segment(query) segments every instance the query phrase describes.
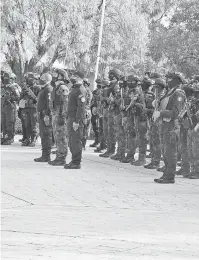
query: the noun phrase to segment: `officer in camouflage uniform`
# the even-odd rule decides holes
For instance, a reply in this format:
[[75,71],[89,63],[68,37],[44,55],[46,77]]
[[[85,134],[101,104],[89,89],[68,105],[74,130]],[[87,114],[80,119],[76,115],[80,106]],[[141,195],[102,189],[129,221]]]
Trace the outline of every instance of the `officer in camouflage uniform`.
[[86,144],[88,137],[90,133],[91,116],[91,109],[90,111],[92,97],[92,93],[89,86],[90,86],[90,84],[87,78],[86,78],[83,80],[83,84],[86,90],[86,103],[85,101],[86,109],[86,116],[84,124],[83,134],[83,138],[82,143],[84,151],[86,148]]
[[194,94],[194,89],[189,85],[185,85],[183,88],[184,92],[185,90],[186,98],[186,104],[179,115],[180,131],[180,136],[179,141],[181,157],[181,168],[177,171],[176,171],[175,175],[183,175],[184,177],[187,175],[189,175],[190,169],[190,159],[188,151],[188,134],[193,127],[190,119],[188,115],[187,110],[191,111],[191,107]]
[[21,92],[19,106],[21,119],[23,126],[24,130],[24,134],[26,138],[25,140],[22,140],[22,146],[28,146],[33,147],[35,146],[38,135],[37,120],[37,114],[36,109],[37,97],[40,90],[40,86],[36,84],[35,83],[38,77],[32,73],[25,74],[25,78],[26,82],[25,82]]
[[140,91],[138,86],[139,82],[139,78],[138,77],[133,75],[129,75],[123,82],[124,86],[124,93],[123,91],[124,102],[122,106],[121,105],[122,115],[122,123],[124,127],[125,136],[123,139],[123,147],[125,147],[125,149],[128,144],[128,151],[126,157],[121,160],[119,160],[123,163],[133,163],[135,162],[135,158],[134,158],[137,146],[136,120],[134,103],[138,100],[139,94]]
[[125,157],[125,146],[123,145],[125,136],[124,127],[122,123],[121,103],[123,101],[123,97],[122,88],[121,89],[118,83],[114,88],[114,96],[113,100],[110,105],[111,106],[113,107],[114,115],[114,123],[116,135],[116,140],[118,145],[116,154],[111,156],[110,158],[114,160],[123,160]]
[[191,117],[191,121],[192,127],[189,128],[188,133],[188,140],[187,144],[188,148],[188,154],[190,169],[189,173],[188,171],[183,173],[183,177],[191,179],[199,179],[199,83],[195,83],[193,87],[194,91],[194,97],[191,104],[189,117],[190,115]]
[[92,110],[94,114],[95,112],[97,119],[96,121],[97,125],[97,129],[99,130],[98,135],[99,133],[99,139],[98,137],[99,142],[99,146],[94,150],[94,152],[99,153],[103,153],[107,146],[106,145],[106,140],[104,135],[103,114],[103,107],[102,98],[104,86],[105,87],[109,85],[109,82],[105,80],[101,80],[97,79],[97,87],[98,91],[97,91],[94,99],[93,100],[94,104],[93,102]]
[[101,85],[101,81],[103,81],[99,78],[96,79],[97,87],[92,93],[91,110],[91,115],[92,113],[91,120],[92,127],[95,137],[94,143],[89,146],[91,147],[96,147],[99,143],[99,123],[98,125],[99,115],[97,113],[97,108],[98,104],[100,101]]
[[[133,108],[135,112],[136,130],[136,135],[137,135],[139,151],[138,160],[134,162],[135,161],[131,162],[132,165],[137,166],[143,166],[146,162],[147,139],[147,135],[148,125],[146,112],[145,96],[141,86],[143,86],[141,84],[137,86],[138,97],[136,101],[133,103],[132,108]],[[145,84],[143,85],[146,87],[146,91],[147,91],[151,84],[149,80],[146,80]]]
[[107,98],[106,101],[108,104],[109,105],[108,110],[108,128],[107,147],[107,152],[99,156],[106,158],[107,158],[114,154],[115,153],[116,143],[116,133],[114,123],[114,110],[112,106],[110,105],[114,98],[114,87],[119,84],[119,80],[121,76],[121,72],[117,69],[113,69],[109,71],[110,88],[109,86],[108,100]]
[[[103,107],[103,131],[105,142],[107,145],[107,150],[105,153],[98,155],[101,157],[108,157],[111,155],[110,152],[110,142],[108,137],[109,131],[109,107],[111,102],[110,98],[111,92],[112,94],[112,89],[108,80],[103,80],[102,83],[103,89],[101,95],[101,103]],[[113,129],[112,131],[113,135],[114,135]]]
[[14,142],[15,126],[17,111],[17,105],[20,95],[20,91],[21,89],[18,84],[15,83],[16,76],[12,73],[10,74],[6,72],[5,72],[3,76],[4,78],[4,83],[1,87],[1,118],[2,122],[1,122],[3,137],[1,141],[1,144],[6,145],[11,145],[12,142]]
[[41,140],[42,150],[42,156],[33,160],[36,162],[46,162],[50,161],[50,156],[52,144],[52,119],[50,107],[51,93],[53,91],[53,87],[51,86],[52,76],[48,73],[44,73],[40,78],[40,84],[41,88],[39,93],[38,96],[37,109],[39,124],[39,128]]
[[144,166],[144,168],[151,169],[156,169],[159,167],[161,158],[161,145],[160,138],[159,125],[159,121],[154,122],[152,119],[153,112],[158,108],[160,100],[162,98],[166,91],[166,81],[160,78],[156,78],[154,83],[155,93],[155,99],[152,104],[153,106],[152,108],[148,109],[147,110],[147,114],[150,121],[150,138],[151,158],[151,162],[148,164]]
[[80,71],[76,71],[71,78],[71,83],[72,81],[73,85],[70,91],[68,101],[68,126],[69,144],[70,150],[72,154],[72,159],[70,163],[69,164],[65,164],[64,168],[67,169],[80,169],[81,167],[82,153],[82,146],[83,130],[86,117],[86,90],[84,86],[83,85],[84,73]]
[[180,129],[178,118],[179,115],[184,106],[186,101],[186,97],[185,93],[181,88],[183,81],[182,76],[178,73],[175,73],[168,75],[169,80],[168,83],[169,90],[165,96],[161,100],[160,105],[161,109],[153,112],[153,118],[154,122],[161,120],[160,130],[162,135],[163,157],[165,165],[165,169],[162,177],[158,179],[153,179],[157,183],[175,183],[175,175],[177,159],[177,142]]
[[67,113],[68,101],[69,89],[66,84],[66,81],[68,84],[68,77],[66,73],[61,70],[56,69],[52,74],[53,74],[53,86],[54,84],[53,90],[51,94],[50,106],[52,114],[52,122],[54,137],[56,144],[57,148],[56,153],[56,157],[53,161],[49,161],[48,163],[53,166],[64,166],[65,164],[65,160],[68,153],[68,139],[67,122],[67,118],[68,114]]

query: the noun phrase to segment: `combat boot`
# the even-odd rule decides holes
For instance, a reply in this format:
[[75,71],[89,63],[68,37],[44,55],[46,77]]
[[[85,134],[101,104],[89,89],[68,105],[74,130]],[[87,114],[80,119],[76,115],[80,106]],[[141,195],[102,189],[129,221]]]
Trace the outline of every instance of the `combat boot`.
[[12,144],[12,140],[10,139],[5,139],[3,143],[3,145],[11,145]]
[[135,161],[134,156],[135,155],[128,155],[127,153],[127,156],[121,159],[120,162],[125,163],[132,163],[130,162]]
[[107,158],[108,158],[115,154],[115,146],[113,145],[110,149],[108,153],[102,157]]
[[96,153],[104,153],[106,148],[102,149],[104,148],[97,147],[94,151]]
[[190,172],[192,173],[187,173],[187,175],[183,175],[184,178],[193,179],[199,179],[199,172]]
[[23,142],[27,139],[24,137],[21,139],[19,139],[19,142]]
[[161,165],[158,163],[154,163],[152,162],[146,165],[144,165],[144,168],[149,169],[156,169]]
[[48,165],[49,164],[53,166],[64,166],[65,164],[65,158],[60,158],[58,159],[57,157],[56,159],[52,161],[48,161]]
[[68,163],[70,164],[65,164],[64,167],[64,169],[81,169],[81,164]]
[[120,154],[119,153],[115,153],[117,154],[110,156],[110,159],[115,160],[120,160],[121,158]]
[[3,136],[1,139],[1,144],[3,145],[6,140],[5,136],[4,138]]
[[42,151],[42,156],[38,158],[35,158],[34,161],[37,162],[46,162],[50,161],[50,153],[46,151]]
[[139,154],[139,156],[138,160],[133,163],[134,166],[144,166],[146,163],[146,155],[144,154]]
[[112,156],[113,155],[115,154],[113,152],[109,152],[107,153],[102,157],[104,158],[108,158]]
[[174,178],[162,177],[158,179],[154,179],[154,182],[162,184],[174,184],[175,183],[175,179]]
[[32,136],[31,141],[27,146],[31,147],[35,147],[37,138],[36,136],[34,137],[33,138]]
[[23,142],[22,142],[21,146],[28,146],[30,144],[30,140],[28,139],[27,139]]
[[99,157],[106,157],[106,155],[110,153],[108,149],[105,153],[99,155]]

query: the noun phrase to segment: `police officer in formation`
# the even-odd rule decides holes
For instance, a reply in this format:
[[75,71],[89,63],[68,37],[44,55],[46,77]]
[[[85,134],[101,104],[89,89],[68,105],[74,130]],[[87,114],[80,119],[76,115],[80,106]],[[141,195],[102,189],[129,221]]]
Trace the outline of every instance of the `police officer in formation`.
[[52,118],[52,122],[53,134],[57,149],[56,152],[56,156],[55,160],[47,162],[51,165],[54,166],[64,166],[65,164],[65,160],[68,153],[68,142],[67,119],[67,115],[68,117],[67,111],[68,101],[69,89],[67,85],[69,82],[68,74],[64,70],[58,69],[54,69],[52,73],[52,80],[51,84],[53,87],[50,98],[50,106]]
[[[17,76],[5,72],[1,72],[1,113],[2,119],[1,126],[2,137],[1,144],[10,145],[14,139],[14,133],[17,111],[17,107],[19,103],[18,114],[22,123],[23,136],[22,141],[22,146],[35,146],[38,133],[41,138],[42,156],[35,159],[35,162],[47,162],[53,166],[62,166],[66,169],[81,169],[82,151],[86,146],[91,124],[95,135],[95,140],[91,147],[95,147],[94,152],[99,153],[100,157],[116,160],[122,163],[129,163],[134,166],[142,166],[147,169],[155,169],[163,174],[160,178],[153,180],[157,183],[175,183],[175,175],[181,175],[185,178],[199,179],[199,76],[195,76],[192,80],[186,81],[180,73],[169,73],[164,76],[158,73],[146,72],[143,78],[131,74],[126,77],[119,69],[114,68],[109,71],[108,79],[97,78],[97,88],[91,93],[89,82],[81,71],[72,71],[69,75],[65,70],[55,69],[51,71],[46,71],[40,77],[33,73],[27,73],[24,78],[25,82],[21,88],[15,82]],[[50,159],[53,135],[57,147],[55,160]],[[151,162],[146,165],[147,145],[151,146],[150,151]],[[69,147],[72,155],[72,161],[66,165],[66,159]],[[176,171],[176,165],[181,165],[180,170]],[[138,151],[138,159],[135,160],[136,151]],[[165,164],[160,167],[161,159]]]
[[[99,115],[98,111],[102,110],[103,118],[103,132],[107,146],[106,152],[99,155],[101,157],[120,161],[122,163],[130,163],[135,166],[143,166],[147,169],[156,169],[164,174],[160,178],[153,180],[157,183],[175,183],[175,175],[183,175],[183,177],[194,179],[199,178],[199,137],[198,133],[199,123],[199,76],[195,76],[191,81],[187,82],[180,73],[169,73],[164,76],[158,73],[153,73],[147,72],[142,79],[135,75],[123,76],[121,72],[117,69],[112,69],[109,73],[109,80],[96,79],[97,89],[93,91],[93,98],[91,108],[93,115]],[[147,144],[150,144],[150,152],[151,162],[146,165]],[[177,162],[180,155],[181,159],[181,169],[176,171]],[[101,145],[99,145],[95,151],[101,152]],[[135,160],[135,154],[138,150],[138,160]],[[160,168],[160,162],[162,158],[164,166]],[[104,81],[108,82],[104,87],[102,83]],[[91,146],[96,146],[96,142]]]
[[11,145],[14,141],[15,127],[17,112],[17,105],[20,97],[20,93],[21,89],[17,83],[15,83],[16,78],[15,74],[11,73],[3,72],[1,74],[1,135],[2,133],[1,144],[4,145]]
[[25,80],[24,84],[22,87],[19,104],[19,115],[21,120],[23,133],[22,144],[22,146],[27,146],[34,147],[39,133],[38,134],[37,116],[36,105],[37,101],[37,97],[40,91],[40,87],[37,83],[39,77],[40,76],[33,73],[27,73],[24,78]]

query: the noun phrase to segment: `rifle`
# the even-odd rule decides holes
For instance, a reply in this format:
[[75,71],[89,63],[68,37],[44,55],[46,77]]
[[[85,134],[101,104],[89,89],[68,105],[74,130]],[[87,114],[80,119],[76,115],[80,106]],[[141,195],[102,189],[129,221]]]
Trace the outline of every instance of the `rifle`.
[[37,101],[37,97],[36,96],[30,88],[28,88],[24,83],[23,87],[25,90],[28,96],[30,96],[33,100]]
[[[188,128],[193,129],[194,127],[194,125],[192,119],[191,113],[187,100],[186,101],[184,107],[180,112],[178,118],[181,123],[182,123],[185,128]],[[187,115],[188,123],[184,118],[185,116],[186,115]],[[184,122],[183,120],[184,119]]]
[[131,95],[131,101],[127,108],[126,109],[127,112],[133,105],[138,98],[138,96],[137,94],[135,95],[132,90]]

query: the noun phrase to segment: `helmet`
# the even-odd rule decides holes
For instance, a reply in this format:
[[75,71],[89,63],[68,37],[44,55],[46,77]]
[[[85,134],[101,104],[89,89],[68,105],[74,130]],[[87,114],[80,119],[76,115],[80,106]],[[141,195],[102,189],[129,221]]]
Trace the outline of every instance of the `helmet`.
[[170,73],[170,71],[167,75],[166,73],[166,77],[170,79],[173,79],[174,81],[174,79],[179,81],[180,83],[184,83],[185,81],[185,79],[182,73],[178,72]]
[[152,80],[151,80],[148,78],[144,77],[144,79],[142,81],[143,83],[148,85],[149,86],[153,85],[152,84]]
[[151,79],[162,78],[162,75],[160,73],[154,72],[152,73],[151,73],[150,77]]
[[132,82],[136,82],[136,83],[140,81],[140,78],[137,76],[135,76],[131,74],[131,76],[130,74],[127,78],[127,81]]
[[101,78],[98,77],[95,81],[96,83],[100,85],[102,82]]
[[118,79],[120,79],[122,75],[121,71],[118,69],[115,68],[109,71],[109,75],[112,75]]
[[143,90],[145,90],[149,88],[152,84],[152,81],[149,79],[145,77],[142,81],[141,84]]
[[46,83],[50,83],[52,81],[52,77],[49,73],[45,73],[41,75],[40,79]]
[[153,83],[157,86],[160,86],[164,88],[166,88],[166,84],[165,80],[164,80],[160,78],[156,78],[155,81],[155,83]]

